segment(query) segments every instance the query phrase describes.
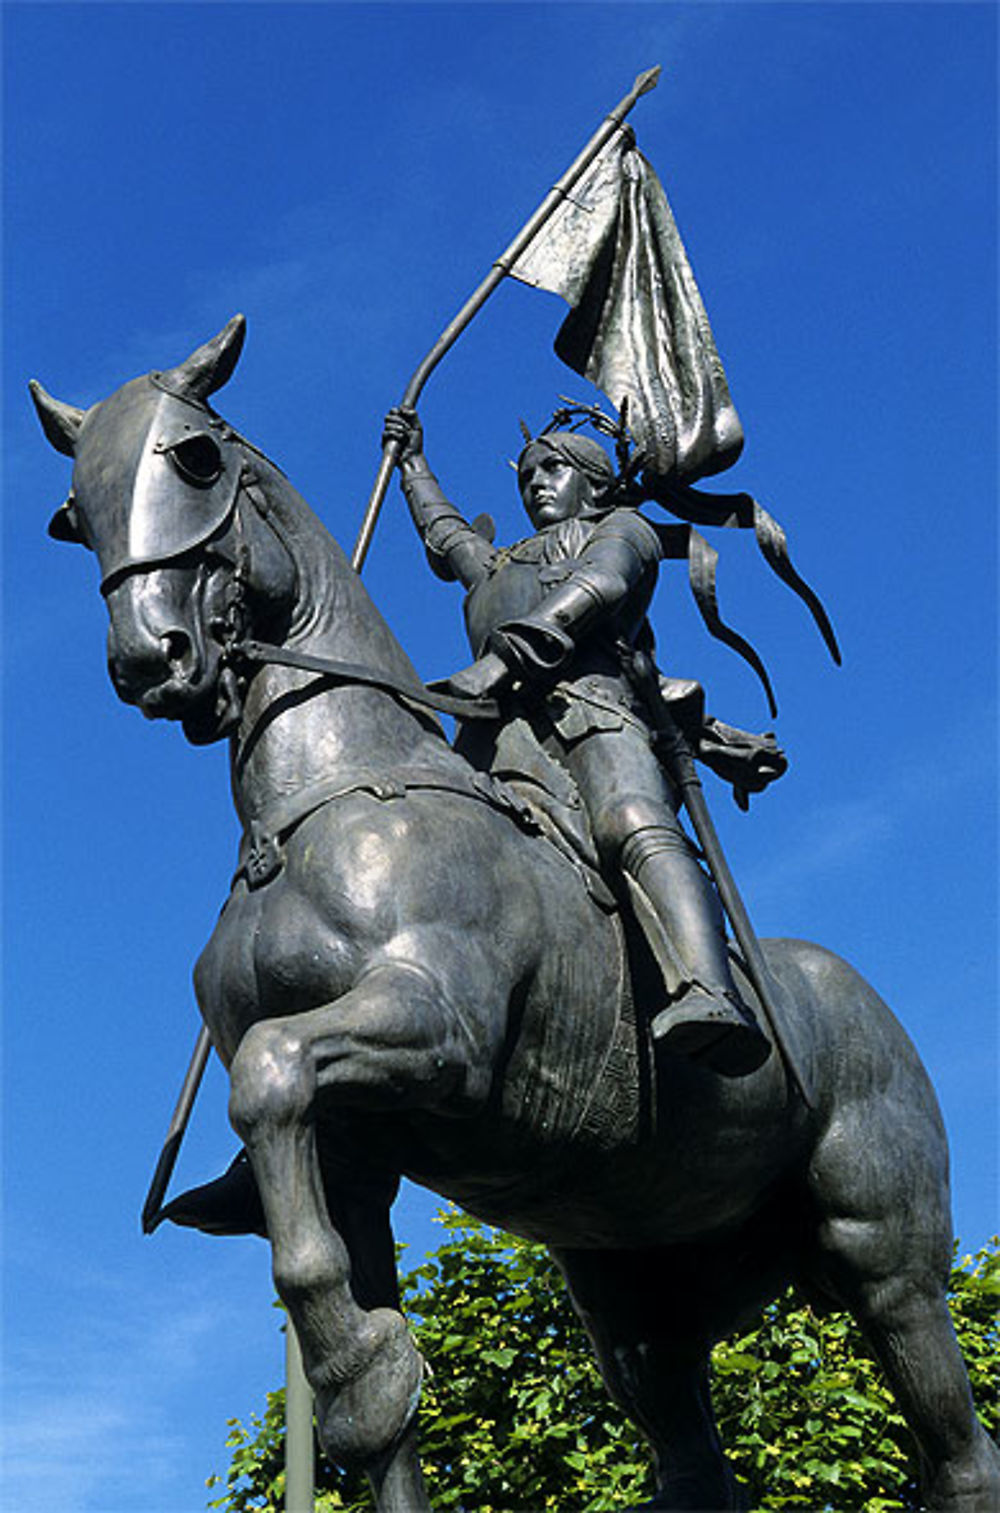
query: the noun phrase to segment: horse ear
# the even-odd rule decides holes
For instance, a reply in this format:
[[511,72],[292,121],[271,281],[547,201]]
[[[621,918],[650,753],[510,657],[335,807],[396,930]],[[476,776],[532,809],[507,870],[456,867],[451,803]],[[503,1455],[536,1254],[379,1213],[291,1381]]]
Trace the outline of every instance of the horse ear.
[[160,383],[171,391],[203,402],[226,383],[232,375],[241,352],[246,332],[246,319],[241,313],[232,318],[218,335],[195,351],[180,365],[158,375]]
[[48,534],[54,539],[81,545],[87,544],[80,525],[79,515],[72,496],[57,509],[49,523]]
[[72,457],[75,453],[76,442],[85,411],[54,399],[35,379],[29,382],[29,390],[46,437],[54,448],[64,455]]

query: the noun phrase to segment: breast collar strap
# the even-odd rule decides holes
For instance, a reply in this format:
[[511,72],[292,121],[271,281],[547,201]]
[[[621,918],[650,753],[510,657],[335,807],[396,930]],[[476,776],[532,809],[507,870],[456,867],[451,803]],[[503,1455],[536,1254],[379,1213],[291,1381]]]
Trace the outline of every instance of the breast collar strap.
[[383,771],[357,770],[315,783],[273,804],[261,819],[251,821],[241,845],[239,864],[231,885],[243,878],[251,891],[263,886],[277,876],[284,864],[283,844],[303,821],[326,805],[354,794],[365,793],[383,802],[401,798],[414,791],[443,791],[483,802],[513,818],[526,830],[537,834],[539,826],[528,805],[492,775],[477,771],[447,774],[430,769],[414,768]]

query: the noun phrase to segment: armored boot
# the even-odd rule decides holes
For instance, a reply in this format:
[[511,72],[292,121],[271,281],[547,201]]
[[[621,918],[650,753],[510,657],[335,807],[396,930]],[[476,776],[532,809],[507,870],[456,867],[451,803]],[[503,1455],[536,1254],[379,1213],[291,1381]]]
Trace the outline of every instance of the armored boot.
[[758,1069],[771,1049],[751,1010],[739,996],[729,968],[721,909],[709,880],[699,864],[682,829],[658,825],[642,829],[628,838],[621,852],[621,865],[627,878],[639,921],[660,965],[672,999],[654,1018],[651,1030],[656,1041],[669,1050],[696,1059],[723,1075],[741,1076]]

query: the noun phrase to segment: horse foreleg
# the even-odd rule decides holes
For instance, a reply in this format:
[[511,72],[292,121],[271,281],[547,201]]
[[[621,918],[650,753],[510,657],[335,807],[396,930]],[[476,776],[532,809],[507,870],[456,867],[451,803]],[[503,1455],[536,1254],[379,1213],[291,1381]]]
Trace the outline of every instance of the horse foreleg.
[[306,1373],[316,1395],[317,1421],[324,1452],[334,1463],[362,1467],[374,1482],[380,1513],[403,1513],[428,1508],[419,1468],[413,1427],[423,1366],[400,1312],[388,1306],[362,1306],[351,1289],[350,1251],[328,1215],[315,1132],[317,1078],[309,1047],[324,1026],[315,1022],[330,1011],[320,1010],[291,1019],[257,1024],[244,1038],[231,1066],[230,1117],[247,1148],[259,1186],[271,1240],[274,1283],[298,1331]]

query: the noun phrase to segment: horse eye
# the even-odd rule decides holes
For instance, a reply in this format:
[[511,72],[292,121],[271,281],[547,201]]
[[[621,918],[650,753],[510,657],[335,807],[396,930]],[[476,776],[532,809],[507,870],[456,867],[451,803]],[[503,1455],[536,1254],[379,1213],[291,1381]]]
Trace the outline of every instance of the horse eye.
[[223,466],[222,454],[215,440],[205,433],[197,433],[179,442],[170,449],[170,454],[179,472],[187,481],[203,487],[213,485],[221,474]]

